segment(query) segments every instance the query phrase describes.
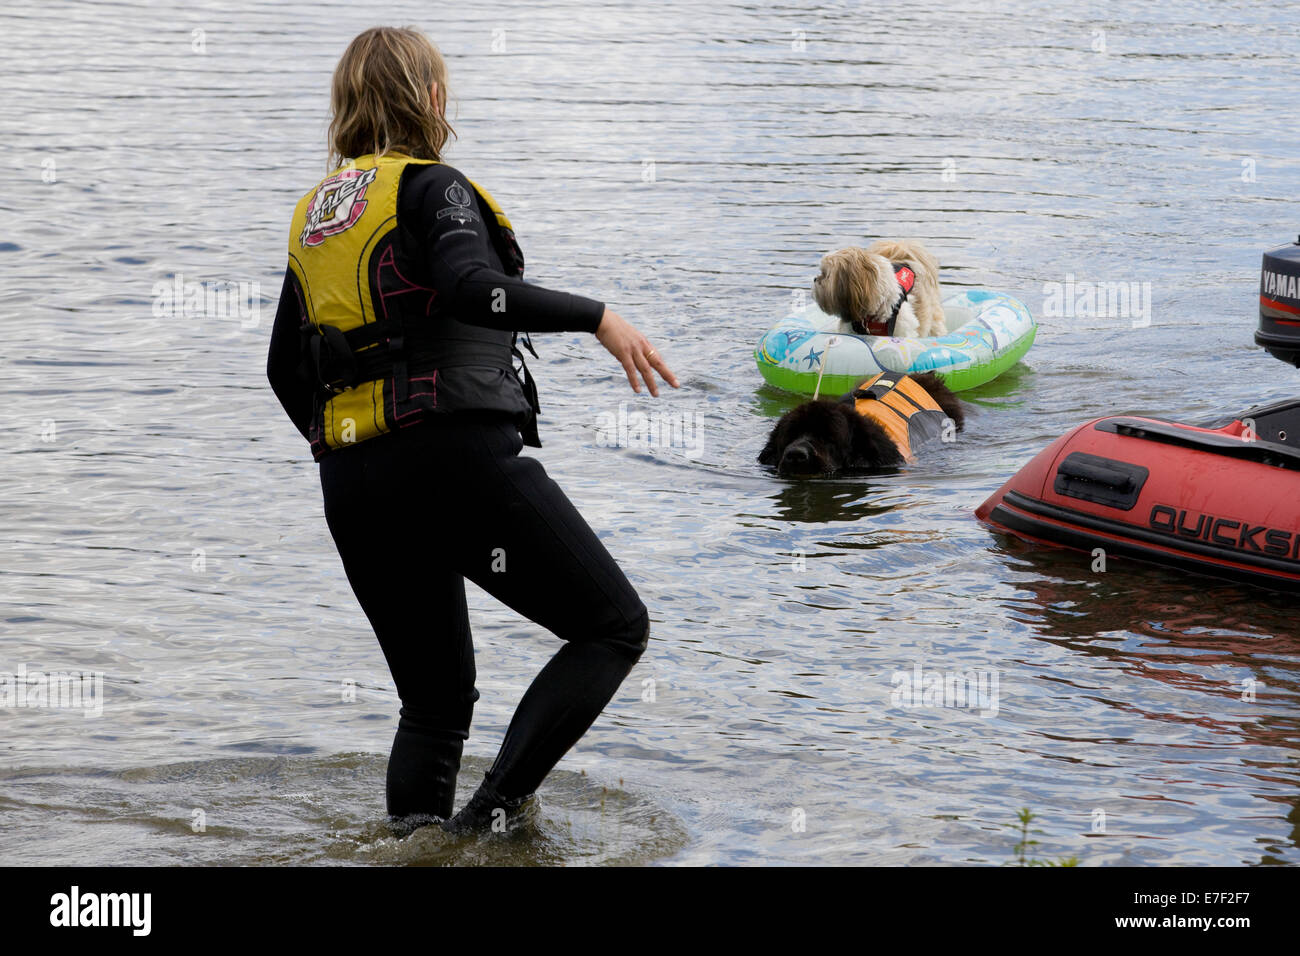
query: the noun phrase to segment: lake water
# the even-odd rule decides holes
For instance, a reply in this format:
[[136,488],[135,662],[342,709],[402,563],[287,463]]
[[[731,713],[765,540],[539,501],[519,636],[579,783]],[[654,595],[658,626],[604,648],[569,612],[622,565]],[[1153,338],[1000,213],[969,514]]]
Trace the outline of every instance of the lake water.
[[[0,709],[0,861],[7,863],[723,863],[1000,864],[1013,859],[1015,812],[1033,810],[1041,859],[1076,856],[1083,865],[1300,863],[1300,645],[1291,598],[1119,562],[1097,575],[1085,554],[1035,551],[986,531],[972,509],[1053,437],[1089,416],[1136,412],[1197,422],[1295,394],[1297,373],[1252,345],[1260,253],[1299,232],[1300,142],[1286,106],[1300,77],[1300,16],[1293,7],[1216,3],[641,4],[384,2],[130,4],[57,1],[3,8],[0,292],[4,409],[0,502],[0,670],[102,672],[102,714],[39,706]],[[427,831],[399,842],[383,826],[383,773],[399,704],[382,656],[344,576],[323,519],[316,467],[264,380],[266,350],[294,201],[324,173],[329,74],[351,36],[376,23],[421,25],[448,56],[459,137],[445,157],[494,193],[514,221],[535,282],[599,297],[651,335],[685,386],[657,401],[631,393],[621,370],[588,335],[537,335],[544,449],[534,451],[608,544],[652,611],[652,646],[603,717],[543,788],[540,832],[522,840],[455,841]],[[1039,339],[1023,365],[974,393],[967,432],[899,475],[867,480],[782,481],[754,461],[772,421],[795,400],[762,387],[751,352],[760,333],[796,305],[824,251],[884,235],[921,238],[940,259],[946,284],[1008,290],[1040,317]],[[461,781],[464,797],[490,761],[518,698],[557,641],[470,587],[482,695]],[[1067,280],[1149,283],[1149,316],[1043,316],[1045,284]],[[996,707],[899,706],[895,674],[978,673],[997,681]],[[258,283],[260,313],[169,315],[158,296],[176,282]],[[700,428],[697,446],[610,445],[598,428],[622,413],[661,411]]]

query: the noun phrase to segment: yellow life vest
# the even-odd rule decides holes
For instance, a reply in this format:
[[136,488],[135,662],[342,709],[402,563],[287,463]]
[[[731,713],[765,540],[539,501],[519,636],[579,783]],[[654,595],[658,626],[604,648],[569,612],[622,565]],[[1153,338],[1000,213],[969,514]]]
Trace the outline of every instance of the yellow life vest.
[[[529,444],[540,444],[535,437],[536,391],[525,367],[523,389],[501,388],[504,372],[516,378],[512,358],[519,355],[512,332],[465,324],[448,315],[430,316],[436,292],[411,281],[399,265],[397,243],[398,192],[404,168],[411,163],[431,165],[438,162],[392,153],[360,157],[334,171],[298,200],[289,234],[289,265],[303,292],[305,373],[317,378],[318,391],[310,437],[315,457],[410,424],[432,413],[465,408],[484,408],[517,414]],[[523,275],[523,263],[509,219],[486,190],[469,180],[476,196],[455,184],[447,189],[445,215],[484,219],[507,274]],[[460,376],[448,389],[444,369],[457,369]]]
[[881,425],[905,459],[914,460],[912,452],[913,448],[939,435],[947,416],[926,390],[908,376],[895,373],[881,373],[859,385],[852,394],[856,413]]

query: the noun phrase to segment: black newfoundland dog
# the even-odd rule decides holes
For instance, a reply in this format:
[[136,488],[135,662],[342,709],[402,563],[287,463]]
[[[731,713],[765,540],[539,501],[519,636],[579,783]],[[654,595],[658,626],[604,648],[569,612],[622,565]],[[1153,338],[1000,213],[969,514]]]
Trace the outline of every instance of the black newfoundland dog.
[[[783,476],[804,476],[854,471],[871,471],[897,467],[905,463],[910,449],[899,446],[880,422],[859,413],[856,406],[861,385],[837,400],[823,399],[806,402],[787,412],[776,424],[758,458],[760,464],[774,465]],[[935,373],[927,372],[908,376],[929,395],[942,414],[959,432],[964,425],[964,413],[960,402]],[[914,429],[912,445],[925,436]],[[932,436],[940,431],[936,427],[927,430]],[[932,412],[930,421],[938,417],[938,412]]]

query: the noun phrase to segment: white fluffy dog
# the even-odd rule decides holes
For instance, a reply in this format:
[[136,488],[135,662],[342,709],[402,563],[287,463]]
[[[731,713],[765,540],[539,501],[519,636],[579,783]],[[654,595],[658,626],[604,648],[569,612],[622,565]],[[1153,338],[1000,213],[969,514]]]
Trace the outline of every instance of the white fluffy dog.
[[843,319],[842,332],[862,335],[889,335],[901,337],[927,337],[945,334],[946,326],[939,288],[937,262],[919,242],[904,240],[879,240],[865,248],[849,247],[827,254],[821,261],[821,272],[813,281],[813,297],[820,310]]

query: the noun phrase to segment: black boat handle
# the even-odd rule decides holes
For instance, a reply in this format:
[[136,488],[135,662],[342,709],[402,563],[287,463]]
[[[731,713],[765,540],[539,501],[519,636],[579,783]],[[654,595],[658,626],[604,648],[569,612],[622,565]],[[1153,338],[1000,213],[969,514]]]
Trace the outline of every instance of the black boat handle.
[[1068,478],[1100,485],[1123,492],[1133,490],[1133,476],[1112,468],[1068,458],[1058,466],[1057,474]]

